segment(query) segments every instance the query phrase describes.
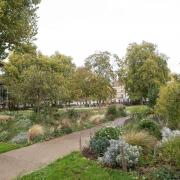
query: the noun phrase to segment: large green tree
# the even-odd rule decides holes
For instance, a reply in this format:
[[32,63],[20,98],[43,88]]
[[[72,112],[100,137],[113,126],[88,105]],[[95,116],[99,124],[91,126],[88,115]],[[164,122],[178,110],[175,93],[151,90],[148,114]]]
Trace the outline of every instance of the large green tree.
[[120,79],[122,79],[125,85],[126,91],[127,91],[130,98],[134,100],[142,100],[148,98],[151,105],[154,105],[159,91],[160,86],[166,83],[168,79],[169,74],[169,70],[167,66],[167,58],[165,55],[161,54],[157,51],[157,47],[154,44],[146,42],[142,42],[141,44],[134,43],[129,45],[127,49],[127,51],[125,57],[120,64],[120,69],[119,71]]
[[160,95],[157,101],[156,108],[155,107],[156,112],[164,122],[167,125],[171,128],[175,129],[180,128],[180,83],[178,82],[169,82],[166,86],[162,86],[160,90]]
[[94,73],[97,75],[106,79],[110,82],[112,82],[115,78],[115,74],[113,70],[112,62],[115,60],[116,56],[112,55],[111,53],[106,51],[104,52],[99,51],[91,55],[87,58],[86,57],[85,63],[85,67],[89,69]]
[[0,59],[4,59],[8,54],[8,51],[11,51],[15,49],[19,51],[25,50],[24,49],[24,45],[25,47],[27,43],[31,43],[35,36],[37,32],[37,15],[36,13],[40,0],[1,0],[0,3]]

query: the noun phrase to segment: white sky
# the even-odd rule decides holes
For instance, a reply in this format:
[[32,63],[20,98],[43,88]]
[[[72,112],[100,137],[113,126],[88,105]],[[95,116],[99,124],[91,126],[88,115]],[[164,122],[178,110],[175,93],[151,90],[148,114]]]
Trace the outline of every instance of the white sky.
[[157,44],[159,51],[166,54],[170,58],[168,62],[170,69],[174,72],[180,73],[180,0],[42,0],[38,11],[39,19],[39,24],[38,22],[39,29],[36,43],[38,47],[44,54],[51,55],[57,50],[62,53],[73,57],[74,61],[78,66],[83,64],[84,59],[97,50],[106,50],[117,54],[121,57],[125,56],[126,49],[129,43],[135,42],[139,43],[145,40]]

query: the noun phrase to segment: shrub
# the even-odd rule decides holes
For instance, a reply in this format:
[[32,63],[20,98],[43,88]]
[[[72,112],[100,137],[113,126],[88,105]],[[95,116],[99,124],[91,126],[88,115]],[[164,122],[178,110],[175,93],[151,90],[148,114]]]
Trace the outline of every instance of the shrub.
[[73,130],[69,127],[65,127],[67,128],[62,128],[61,130],[63,134],[69,134],[73,132]]
[[156,108],[156,114],[158,114],[164,122],[169,127],[173,129],[175,129],[180,128],[180,83],[174,82],[172,83],[170,83],[166,86],[161,88],[160,91],[160,95],[157,101]]
[[119,139],[119,137],[122,133],[122,129],[117,127],[105,127],[107,128],[103,128],[99,130],[95,133],[95,137],[98,138],[105,138],[109,140],[114,139]]
[[162,143],[163,144],[159,147],[158,152],[158,157],[160,161],[163,161],[167,163],[167,164],[174,165],[178,167],[180,167],[180,149],[179,151],[180,145],[180,137],[176,137],[171,139],[166,142]]
[[85,147],[84,149],[83,147],[82,153],[84,157],[85,155],[85,157],[93,160],[97,159],[97,155],[94,151],[93,152],[91,148],[87,147]]
[[123,138],[128,144],[140,146],[142,147],[145,153],[150,152],[148,151],[153,151],[155,146],[157,143],[157,139],[154,137],[150,135],[149,134],[149,133],[142,131],[139,132],[131,131],[127,133],[123,136]]
[[98,115],[94,115],[90,117],[89,121],[95,124],[99,124],[102,120],[103,122],[104,116],[105,115],[96,114]]
[[27,119],[21,119],[19,120],[15,123],[16,130],[17,129],[25,129],[29,128],[32,124],[31,120]]
[[118,117],[122,117],[126,116],[125,106],[121,106],[117,107],[116,105],[112,105],[108,107],[106,114],[107,119],[112,120],[113,120]]
[[98,155],[96,156],[102,156],[105,152],[107,149],[107,148],[110,144],[109,140],[104,137],[95,137],[91,139],[90,142],[90,149]]
[[15,136],[11,141],[12,143],[23,144],[27,143],[28,137],[28,133],[26,132],[21,132]]
[[163,127],[161,131],[162,135],[162,142],[165,142],[171,139],[172,138],[177,137],[175,136],[180,136],[180,131],[178,130],[172,130],[166,127],[164,127],[164,129]]
[[9,135],[8,131],[2,131],[0,134],[0,141],[2,141],[3,142],[8,140],[9,136]]
[[161,167],[161,168],[156,169],[150,173],[149,177],[148,178],[148,179],[157,180],[176,180],[180,179],[180,173],[176,172],[174,169],[165,167]]
[[160,125],[159,125],[155,122],[152,120],[146,119],[142,119],[139,123],[139,127],[141,130],[145,130],[147,131],[152,135],[158,138],[159,140],[161,137]]
[[29,129],[28,134],[29,141],[30,140],[32,140],[36,137],[44,135],[44,131],[42,126],[40,125],[34,125]]
[[122,105],[118,107],[118,116],[121,117],[125,117],[127,115],[126,112],[126,107],[123,105]]
[[112,105],[108,107],[106,114],[107,119],[112,120],[114,120],[118,115],[118,111],[116,105]]
[[67,111],[68,117],[71,119],[80,117],[79,116],[79,114],[77,110],[73,109],[68,109]]
[[131,167],[135,166],[138,162],[138,161],[140,154],[140,148],[139,148],[136,146],[134,146],[130,145],[123,140],[121,139],[117,140],[110,140],[110,145],[107,149],[107,150],[104,155],[104,156],[99,158],[99,160],[102,164],[107,166],[112,167],[122,166],[121,161],[122,163],[122,154],[120,152],[120,147],[123,146],[124,150],[124,157],[127,162],[127,166],[130,167]]

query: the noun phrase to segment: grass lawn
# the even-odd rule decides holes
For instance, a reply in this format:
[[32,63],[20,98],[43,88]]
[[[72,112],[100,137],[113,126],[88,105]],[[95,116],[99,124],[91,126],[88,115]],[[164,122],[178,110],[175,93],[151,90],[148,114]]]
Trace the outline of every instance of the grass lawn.
[[126,110],[128,114],[131,114],[136,112],[136,113],[145,111],[149,109],[150,108],[146,105],[134,105],[132,106],[126,106]]
[[20,180],[130,180],[134,179],[133,176],[129,175],[126,173],[119,171],[121,170],[116,170],[105,168],[104,168],[99,165],[95,161],[89,160],[85,158],[77,152],[75,152],[63,158],[58,160],[44,168],[33,173],[22,177],[17,179]]
[[0,153],[2,153],[16,149],[22,147],[19,145],[7,143],[4,143],[0,142]]

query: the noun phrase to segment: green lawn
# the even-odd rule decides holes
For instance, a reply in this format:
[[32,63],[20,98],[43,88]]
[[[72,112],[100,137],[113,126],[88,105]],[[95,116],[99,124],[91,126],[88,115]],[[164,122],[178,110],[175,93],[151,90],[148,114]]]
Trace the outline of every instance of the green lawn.
[[0,153],[2,153],[16,149],[22,147],[19,145],[7,143],[4,143],[0,142]]
[[146,105],[134,105],[132,106],[126,106],[126,110],[128,114],[137,113],[139,113],[149,110],[149,107]]
[[44,168],[33,173],[17,179],[22,180],[129,180],[136,179],[129,175],[119,170],[115,170],[102,167],[95,162],[96,161],[89,160],[85,158],[77,152],[75,152],[63,158],[58,160]]

